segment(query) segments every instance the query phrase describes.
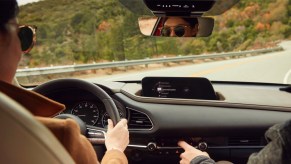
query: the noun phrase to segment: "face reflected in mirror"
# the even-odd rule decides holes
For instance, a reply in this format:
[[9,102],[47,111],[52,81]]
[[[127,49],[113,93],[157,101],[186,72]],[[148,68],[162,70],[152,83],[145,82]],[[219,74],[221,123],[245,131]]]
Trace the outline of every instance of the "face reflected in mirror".
[[205,17],[190,17],[192,18],[186,17],[151,17],[145,16],[139,18],[139,25],[141,33],[147,36],[166,37],[207,37],[211,35],[213,30],[214,24],[214,20],[213,18]]
[[174,17],[166,17],[164,21],[164,23],[161,29],[160,34],[161,36],[172,37],[196,37],[198,30],[199,27],[198,20],[197,18],[192,18]]

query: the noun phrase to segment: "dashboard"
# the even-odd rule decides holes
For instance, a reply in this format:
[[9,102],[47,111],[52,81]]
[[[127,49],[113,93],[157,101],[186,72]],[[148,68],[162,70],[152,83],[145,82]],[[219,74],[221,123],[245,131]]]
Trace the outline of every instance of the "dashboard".
[[[179,140],[184,140],[196,147],[209,153],[211,157],[216,160],[227,160],[237,163],[246,163],[249,155],[262,149],[267,143],[264,137],[265,131],[274,124],[283,122],[291,118],[291,94],[280,90],[287,86],[283,85],[259,84],[249,83],[211,82],[216,96],[216,100],[172,98],[147,97],[142,95],[142,85],[141,81],[133,82],[107,82],[98,81],[97,85],[110,95],[116,105],[121,117],[128,119],[128,125],[130,133],[130,143],[125,153],[131,163],[161,163],[178,163],[180,154],[183,150],[176,145]],[[97,97],[86,91],[81,89],[72,88],[70,89],[50,91],[46,96],[50,98],[66,105],[66,109],[63,113],[70,113],[80,117],[87,125],[102,128],[106,128],[108,116],[103,103]],[[100,147],[95,145],[97,152]]]

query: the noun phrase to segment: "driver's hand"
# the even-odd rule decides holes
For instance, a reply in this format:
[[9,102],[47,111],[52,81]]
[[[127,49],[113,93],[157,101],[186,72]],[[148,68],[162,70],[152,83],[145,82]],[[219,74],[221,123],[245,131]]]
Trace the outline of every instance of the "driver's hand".
[[201,151],[193,147],[184,141],[180,141],[179,140],[178,145],[186,151],[180,155],[181,161],[180,159],[180,164],[190,164],[191,160],[198,156],[205,156],[209,157],[208,153],[204,152]]
[[108,151],[113,149],[118,150],[122,152],[124,151],[129,143],[129,133],[126,119],[121,119],[114,128],[113,123],[111,119],[108,119],[108,129],[106,134],[105,145]]

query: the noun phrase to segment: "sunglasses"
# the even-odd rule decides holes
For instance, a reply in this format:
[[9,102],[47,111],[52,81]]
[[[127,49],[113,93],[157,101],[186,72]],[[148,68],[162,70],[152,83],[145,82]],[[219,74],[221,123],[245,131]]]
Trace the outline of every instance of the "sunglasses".
[[29,53],[35,44],[36,40],[36,32],[37,28],[36,26],[22,25],[18,27],[18,36],[20,40],[21,44],[21,47],[22,51],[24,54]]
[[186,29],[187,27],[191,27],[190,26],[182,25],[179,25],[175,26],[170,26],[172,27],[167,26],[162,28],[161,31],[161,35],[163,36],[167,36],[167,37],[171,35],[172,31],[174,31],[175,35],[179,37],[181,37],[185,35]]
[[9,25],[10,29],[15,30],[17,30],[18,35],[21,45],[22,52],[25,54],[29,53],[35,44],[36,40],[36,32],[37,28],[36,26],[24,25],[19,25],[16,23],[10,23],[6,24]]

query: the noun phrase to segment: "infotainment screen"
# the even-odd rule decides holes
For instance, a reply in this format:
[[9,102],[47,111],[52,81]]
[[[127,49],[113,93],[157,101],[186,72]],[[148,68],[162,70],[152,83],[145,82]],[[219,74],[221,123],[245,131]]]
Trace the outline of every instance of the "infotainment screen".
[[194,99],[215,100],[217,100],[217,97],[211,83],[208,79],[204,78],[200,78],[192,77],[194,78],[173,77],[146,77],[142,79],[142,95],[146,97],[168,98],[173,98]]

